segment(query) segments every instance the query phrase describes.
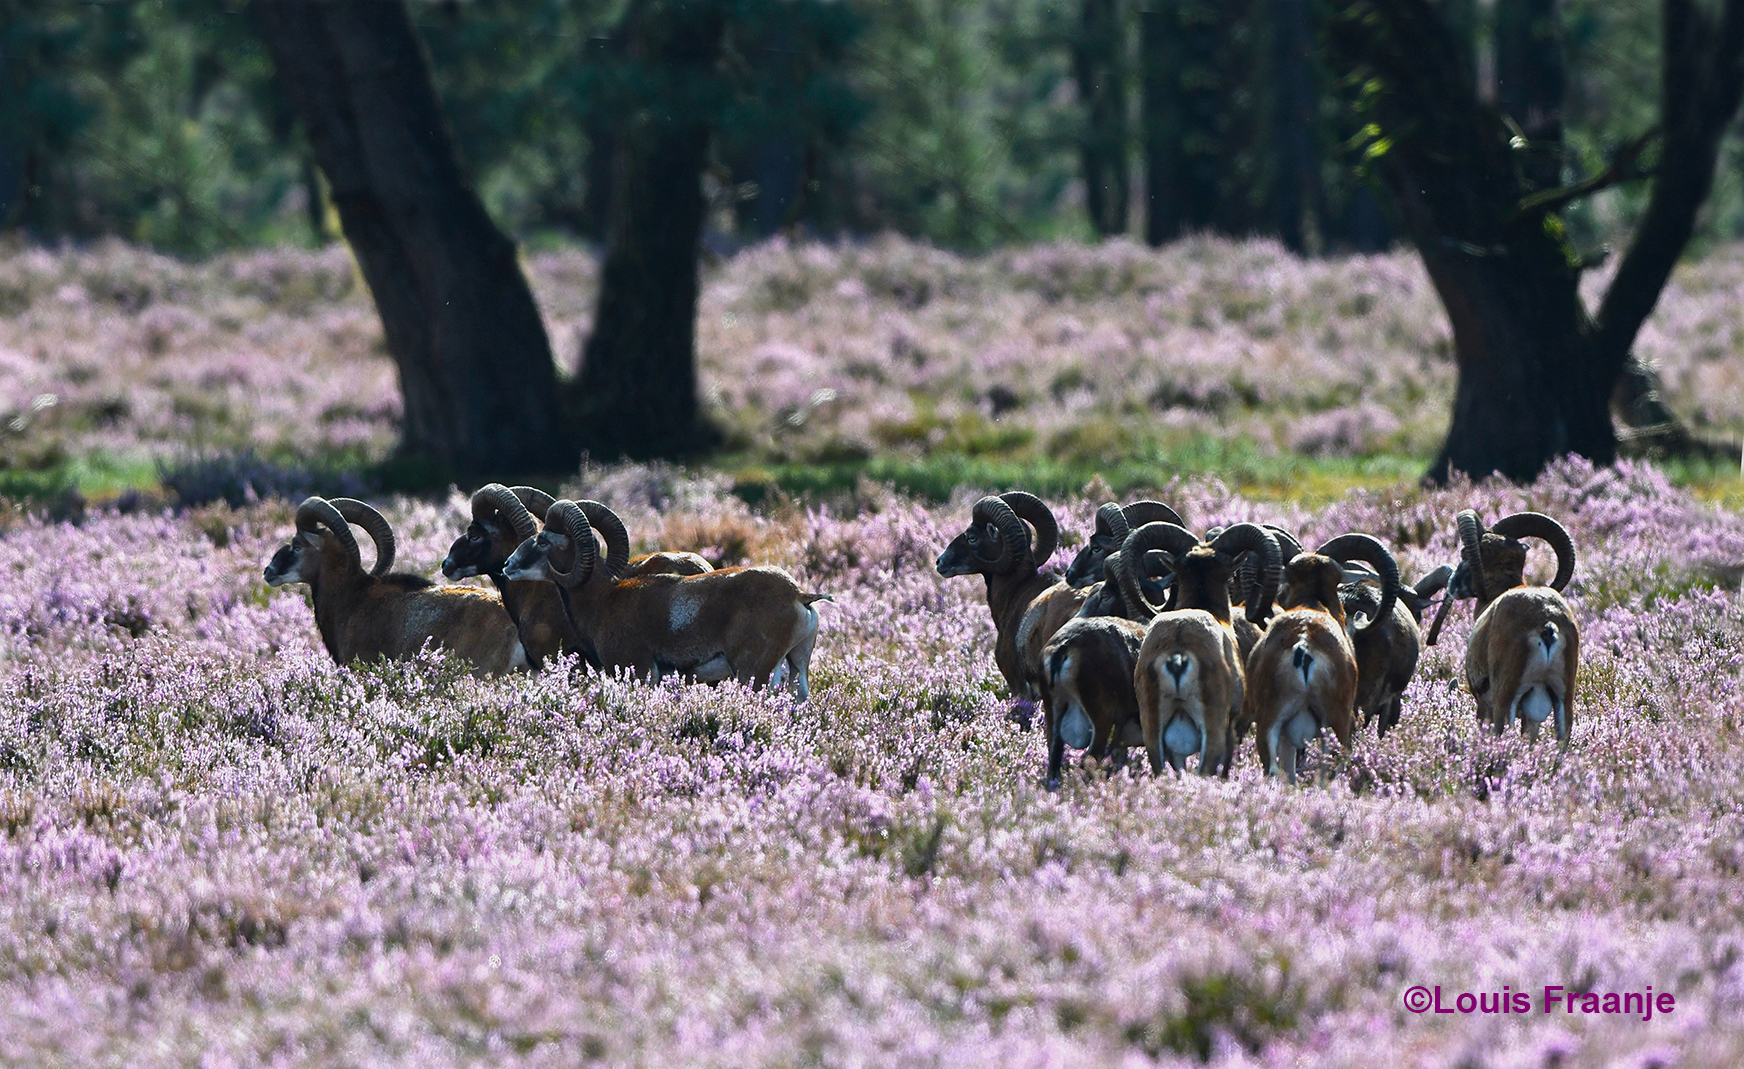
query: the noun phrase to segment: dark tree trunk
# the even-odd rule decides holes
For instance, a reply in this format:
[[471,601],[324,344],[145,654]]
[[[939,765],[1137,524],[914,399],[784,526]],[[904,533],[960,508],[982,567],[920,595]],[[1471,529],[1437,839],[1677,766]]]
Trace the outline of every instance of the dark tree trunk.
[[695,98],[711,77],[721,52],[724,28],[723,6],[710,0],[665,0],[634,4],[624,18],[628,59],[655,87],[625,120],[616,157],[610,225],[595,324],[570,394],[583,445],[601,458],[674,456],[694,452],[713,444],[713,434],[699,417],[694,352],[695,315],[699,284],[697,250],[706,209],[701,184],[711,133],[709,119]]
[[1090,221],[1102,237],[1126,232],[1129,194],[1127,166],[1127,113],[1125,44],[1119,0],[1082,0],[1080,29],[1073,46],[1073,62],[1079,96],[1086,113],[1085,132],[1079,143]]
[[1744,81],[1744,0],[1727,0],[1720,16],[1709,16],[1691,0],[1666,0],[1662,154],[1647,212],[1595,317],[1588,314],[1577,293],[1580,265],[1551,218],[1559,192],[1537,201],[1516,156],[1515,135],[1498,110],[1481,102],[1466,78],[1457,41],[1426,0],[1355,0],[1331,13],[1323,39],[1334,69],[1367,86],[1360,117],[1376,131],[1368,152],[1376,177],[1387,188],[1449,314],[1460,369],[1452,425],[1429,476],[1441,480],[1451,471],[1529,480],[1556,456],[1574,453],[1608,464],[1617,452],[1608,404],[1631,345],[1693,230],[1694,216],[1710,189],[1720,136],[1737,110]]
[[1176,184],[1181,165],[1178,152],[1180,119],[1174,88],[1175,73],[1172,46],[1176,23],[1171,0],[1156,0],[1140,14],[1141,117],[1145,170],[1146,242],[1155,247],[1181,236],[1180,192]]
[[1563,106],[1565,86],[1565,67],[1560,0],[1500,0],[1497,6],[1495,31],[1497,104],[1518,125],[1528,144],[1519,153],[1520,166],[1527,185],[1534,190],[1553,189],[1561,185],[1563,154]]
[[[620,117],[605,101],[589,100],[585,114],[584,127],[589,143],[586,165],[586,187],[583,198],[580,227],[585,236],[602,240],[606,235],[611,213],[611,197],[618,139],[617,134]],[[588,41],[586,53],[588,63],[603,72],[612,66],[621,48],[617,37],[595,37]]]
[[1276,163],[1273,200],[1276,230],[1284,243],[1299,254],[1308,252],[1305,221],[1310,210],[1318,207],[1321,201],[1320,180],[1314,133],[1317,120],[1317,104],[1311,68],[1311,46],[1307,0],[1272,0],[1273,48],[1273,83],[1275,98],[1275,137]]
[[556,399],[557,379],[546,334],[510,241],[492,223],[462,170],[434,93],[424,52],[403,3],[312,3],[301,0],[256,0],[254,12],[286,93],[301,117],[345,231],[381,315],[389,351],[398,365],[404,402],[403,452],[455,473],[549,470],[570,465],[574,458]]

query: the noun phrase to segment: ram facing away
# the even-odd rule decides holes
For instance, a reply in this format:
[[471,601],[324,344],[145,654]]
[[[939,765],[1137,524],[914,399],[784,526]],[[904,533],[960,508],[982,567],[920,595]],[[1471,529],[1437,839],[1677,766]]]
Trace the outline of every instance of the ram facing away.
[[[1576,561],[1573,543],[1566,530],[1550,516],[1529,512],[1512,514],[1485,530],[1475,510],[1464,510],[1457,517],[1463,560],[1449,587],[1452,593],[1476,598],[1478,615],[1469,639],[1464,666],[1468,688],[1476,701],[1478,717],[1500,734],[1517,719],[1528,737],[1535,740],[1541,723],[1550,719],[1559,746],[1566,747],[1573,726],[1580,637],[1569,606],[1560,593],[1572,578]],[[1527,551],[1520,538],[1539,538],[1554,548],[1559,566],[1549,586],[1526,585],[1524,574]]]
[[[1235,722],[1243,706],[1246,686],[1240,644],[1227,589],[1241,559],[1253,553],[1258,561],[1258,588],[1264,594],[1253,610],[1270,603],[1279,578],[1280,550],[1271,535],[1255,524],[1234,524],[1206,543],[1175,523],[1155,522],[1133,531],[1119,553],[1122,561],[1140,560],[1159,550],[1174,578],[1170,610],[1157,612],[1150,621],[1132,673],[1142,735],[1153,772],[1160,772],[1164,763],[1181,772],[1188,757],[1197,755],[1200,774],[1226,773],[1238,739]],[[1155,613],[1137,577],[1123,565],[1117,570],[1127,603]]]
[[[1342,747],[1348,747],[1354,722],[1358,687],[1358,664],[1351,634],[1379,628],[1390,618],[1400,588],[1396,563],[1384,546],[1368,535],[1351,533],[1335,537],[1313,553],[1298,553],[1285,567],[1280,605],[1286,610],[1273,617],[1265,634],[1247,661],[1247,690],[1241,721],[1255,724],[1260,761],[1266,775],[1281,775],[1294,784],[1298,762],[1309,741],[1329,729]],[[1364,560],[1374,565],[1383,585],[1374,614],[1348,621],[1339,590],[1351,560]]]

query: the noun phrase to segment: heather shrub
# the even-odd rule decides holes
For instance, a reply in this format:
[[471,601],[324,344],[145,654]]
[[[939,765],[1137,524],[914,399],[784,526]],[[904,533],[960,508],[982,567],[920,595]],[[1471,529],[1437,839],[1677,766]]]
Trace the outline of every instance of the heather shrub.
[[[1209,479],[1164,480],[1158,491],[1196,526],[1263,518],[1318,538],[1362,528],[1393,542],[1409,578],[1458,555],[1450,516],[1468,503],[1489,515],[1537,507],[1564,520],[1581,554],[1569,596],[1583,633],[1579,707],[1570,750],[1481,732],[1457,679],[1471,612],[1457,607],[1408,692],[1403,722],[1384,742],[1363,732],[1328,786],[1287,789],[1260,779],[1249,740],[1227,781],[1072,768],[1055,794],[1041,789],[1044,740],[1007,715],[981,583],[938,578],[932,562],[975,495],[932,506],[870,487],[855,508],[747,507],[716,477],[669,468],[589,468],[568,489],[613,501],[641,549],[689,537],[791,569],[806,587],[830,590],[808,704],[735,686],[648,685],[562,661],[540,675],[481,682],[434,651],[409,664],[334,666],[321,646],[303,594],[265,589],[259,568],[291,528],[291,504],[275,499],[170,512],[91,510],[80,525],[20,514],[0,539],[0,1062],[35,1065],[988,1065],[1551,1065],[1738,1065],[1744,1008],[1744,819],[1737,805],[1744,687],[1743,518],[1690,497],[1650,466],[1562,464],[1533,485],[1356,491],[1320,507],[1252,501]],[[431,575],[468,513],[459,493],[439,501],[385,501],[405,570]],[[1674,993],[1676,1012],[1652,1019],[1537,1013],[1542,986]],[[1411,1015],[1400,996],[1417,983],[1455,992],[1531,991],[1532,1014]],[[1099,497],[1054,501],[1069,541],[1083,537]]]

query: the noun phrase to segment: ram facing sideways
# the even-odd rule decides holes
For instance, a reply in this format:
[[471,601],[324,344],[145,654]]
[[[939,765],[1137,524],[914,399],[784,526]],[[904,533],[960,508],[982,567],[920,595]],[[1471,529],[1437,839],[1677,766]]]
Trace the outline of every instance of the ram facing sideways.
[[[787,572],[774,567],[737,567],[687,575],[668,572],[632,574],[623,525],[609,508],[595,501],[558,500],[547,510],[544,528],[517,548],[502,568],[507,580],[540,580],[555,583],[576,629],[603,670],[624,669],[651,680],[674,674],[706,683],[734,678],[754,687],[791,685],[800,701],[809,696],[809,668],[820,620],[815,604],[829,595],[804,592]],[[606,538],[604,561],[599,558],[596,530]]]
[[[1043,649],[1056,632],[1078,612],[1087,592],[1073,588],[1044,566],[1058,544],[1058,523],[1046,505],[1033,495],[1018,490],[976,501],[968,527],[954,538],[937,559],[936,569],[943,578],[979,574],[985,579],[987,600],[996,630],[994,659],[1014,698],[1032,700],[1044,697]],[[1033,542],[1027,522],[1035,531]]]
[[[506,610],[515,622],[533,668],[562,653],[588,654],[588,649],[568,619],[558,592],[550,582],[508,581],[501,571],[515,548],[538,532],[541,519],[556,499],[538,488],[490,483],[478,489],[470,499],[471,520],[466,531],[455,540],[443,562],[442,571],[450,580],[479,575],[489,577],[500,593]],[[661,552],[629,560],[630,574],[698,574],[712,570],[707,561],[695,554]]]
[[[470,662],[477,674],[495,675],[529,666],[513,620],[493,593],[470,587],[437,587],[421,576],[389,573],[395,555],[395,539],[386,518],[368,504],[353,499],[309,497],[297,508],[293,538],[278,550],[265,568],[264,579],[271,588],[299,582],[310,586],[315,617],[324,645],[337,663],[374,659],[411,660],[428,644],[434,644]],[[376,545],[377,559],[371,571],[363,570],[359,546],[349,527],[353,522],[366,531]]]

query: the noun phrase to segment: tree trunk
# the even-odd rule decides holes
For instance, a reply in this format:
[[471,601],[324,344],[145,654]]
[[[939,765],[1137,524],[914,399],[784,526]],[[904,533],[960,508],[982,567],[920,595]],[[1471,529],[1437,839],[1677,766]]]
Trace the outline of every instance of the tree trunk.
[[570,466],[574,455],[557,406],[557,381],[547,337],[511,242],[493,224],[464,174],[440,111],[423,49],[402,2],[353,3],[256,0],[254,12],[283,86],[300,117],[382,321],[389,351],[398,366],[404,403],[402,452],[458,474],[550,470]]
[[1498,110],[1481,102],[1467,80],[1457,41],[1426,0],[1355,0],[1333,11],[1323,34],[1329,60],[1340,74],[1366,87],[1358,109],[1371,137],[1366,153],[1374,174],[1389,191],[1441,297],[1452,323],[1459,376],[1450,435],[1427,476],[1440,481],[1453,471],[1531,479],[1553,458],[1572,452],[1606,464],[1617,455],[1609,403],[1630,348],[1693,230],[1695,214],[1709,192],[1720,139],[1744,92],[1744,0],[1727,0],[1720,15],[1708,16],[1693,0],[1665,0],[1661,157],[1647,211],[1595,317],[1588,314],[1578,294],[1579,265],[1549,204],[1526,199],[1536,190],[1521,165],[1518,138]]
[[1527,141],[1519,157],[1526,184],[1533,190],[1553,189],[1561,185],[1563,154],[1562,114],[1566,78],[1560,0],[1500,0],[1495,13],[1497,105],[1516,122]]
[[1275,226],[1285,245],[1299,254],[1308,253],[1305,218],[1321,201],[1319,168],[1314,135],[1317,118],[1317,103],[1312,76],[1308,0],[1272,0],[1273,48],[1273,82],[1275,98],[1275,144],[1277,157],[1273,191]]
[[700,184],[710,140],[710,122],[694,98],[710,79],[723,47],[724,17],[721,4],[708,0],[665,0],[634,4],[625,17],[629,59],[654,88],[625,120],[616,156],[610,225],[595,325],[569,396],[583,443],[595,456],[643,458],[689,454],[713,444],[713,434],[699,417],[694,352],[695,317],[699,284],[697,250],[706,208]]
[[1080,31],[1073,47],[1073,62],[1080,99],[1086,111],[1085,133],[1080,142],[1080,153],[1087,194],[1087,206],[1093,226],[1102,237],[1125,233],[1127,226],[1128,204],[1126,70],[1124,41],[1119,0],[1082,0]]
[[[589,100],[587,104],[583,125],[588,141],[588,154],[585,166],[586,182],[581,213],[581,231],[587,238],[604,239],[609,228],[612,189],[618,143],[617,135],[619,115],[613,113],[602,101]],[[595,37],[588,40],[586,54],[588,64],[604,70],[615,62],[621,44],[618,37]]]
[[1156,0],[1140,14],[1140,60],[1142,83],[1141,118],[1143,133],[1146,191],[1146,242],[1157,247],[1182,235],[1182,192],[1179,186],[1182,164],[1179,149],[1181,119],[1176,90],[1176,61],[1173,45],[1178,26],[1174,8],[1176,0]]

